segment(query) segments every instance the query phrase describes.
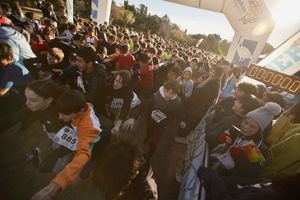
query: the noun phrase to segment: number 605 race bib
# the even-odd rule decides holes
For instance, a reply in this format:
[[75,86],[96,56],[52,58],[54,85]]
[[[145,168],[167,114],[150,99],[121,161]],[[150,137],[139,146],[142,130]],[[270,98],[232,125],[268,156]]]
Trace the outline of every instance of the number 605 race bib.
[[78,140],[78,136],[75,130],[69,127],[66,126],[61,129],[54,135],[53,140],[60,145],[64,146],[69,149],[73,151],[76,151]]

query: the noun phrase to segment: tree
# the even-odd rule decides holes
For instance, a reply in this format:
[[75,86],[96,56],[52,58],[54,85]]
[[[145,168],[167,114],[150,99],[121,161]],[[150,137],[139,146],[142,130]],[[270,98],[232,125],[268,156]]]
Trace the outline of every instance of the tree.
[[147,16],[148,9],[147,6],[143,5],[145,4],[140,4],[140,8],[137,10],[139,10],[139,14],[145,16]]
[[114,23],[118,22],[119,18],[120,20],[122,16],[122,13],[123,9],[119,7],[115,6],[112,6],[111,10],[110,19],[110,23]]
[[182,42],[186,41],[186,37],[187,37],[185,34],[185,32],[180,30],[181,29],[172,29],[170,34],[171,38],[175,39],[181,42]]
[[156,15],[153,15],[146,18],[148,19],[144,22],[147,24],[145,24],[147,29],[150,30],[151,33],[158,33],[161,25],[161,19],[160,17]]
[[169,15],[164,15],[162,18],[161,23],[160,30],[159,28],[159,33],[164,37],[170,37],[170,33],[171,27],[170,28],[171,22],[168,16]]
[[133,23],[135,20],[134,14],[130,11],[128,10],[123,9],[122,11],[122,15],[120,16],[122,16],[122,20],[123,20],[125,26],[133,24]]

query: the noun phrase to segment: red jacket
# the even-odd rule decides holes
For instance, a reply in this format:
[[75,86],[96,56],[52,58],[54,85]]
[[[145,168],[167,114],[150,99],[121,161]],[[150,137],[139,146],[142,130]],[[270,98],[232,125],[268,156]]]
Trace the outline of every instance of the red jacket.
[[154,71],[158,68],[155,66],[150,65],[152,66],[141,66],[139,70],[141,75],[140,77],[139,84],[141,87],[142,88],[147,88],[152,87],[154,78]]
[[117,55],[114,59],[118,64],[118,69],[121,70],[128,70],[132,67],[134,66],[135,62],[135,57],[130,54],[121,54]]

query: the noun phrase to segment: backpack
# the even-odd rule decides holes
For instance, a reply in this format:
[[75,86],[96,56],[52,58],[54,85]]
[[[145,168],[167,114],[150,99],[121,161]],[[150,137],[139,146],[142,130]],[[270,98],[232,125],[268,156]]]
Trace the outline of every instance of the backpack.
[[293,175],[300,172],[300,155],[299,151],[300,141],[300,124],[292,124],[284,136],[272,145],[269,149],[270,154],[263,170],[261,174],[261,178],[270,178],[277,175],[282,174],[289,175]]

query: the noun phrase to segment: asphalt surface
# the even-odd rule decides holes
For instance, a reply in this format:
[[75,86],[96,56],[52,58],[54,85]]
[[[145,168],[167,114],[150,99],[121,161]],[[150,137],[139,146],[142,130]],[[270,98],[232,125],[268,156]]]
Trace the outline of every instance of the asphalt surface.
[[[26,152],[37,146],[41,147],[43,153],[51,150],[51,144],[49,138],[43,134],[41,125],[37,122],[32,124],[25,130],[17,131],[20,125],[18,124],[6,131],[0,134],[0,199],[12,200],[29,199],[36,192],[48,184],[54,176],[54,174],[48,173],[41,173],[30,163],[24,161]],[[180,186],[181,185],[175,181],[175,173],[181,169],[183,165],[183,160],[185,153],[185,146],[174,143],[174,138],[178,127],[174,124],[171,124],[166,130],[158,148],[150,161],[153,168],[155,179],[158,185],[159,199],[166,200],[177,199]],[[91,179],[87,179],[77,184],[69,186],[63,193],[58,195],[56,199],[69,200],[79,200],[83,199],[92,200],[104,200],[100,190],[93,185]],[[141,121],[141,126],[137,128],[134,137],[141,142],[145,134],[145,123]]]

